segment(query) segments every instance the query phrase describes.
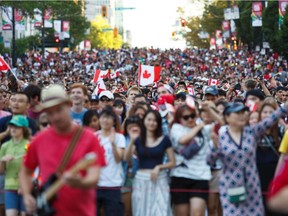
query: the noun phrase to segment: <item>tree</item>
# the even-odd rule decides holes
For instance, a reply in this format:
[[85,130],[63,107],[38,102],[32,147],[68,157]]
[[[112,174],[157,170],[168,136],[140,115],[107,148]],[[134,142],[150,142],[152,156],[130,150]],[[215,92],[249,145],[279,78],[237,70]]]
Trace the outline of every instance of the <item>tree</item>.
[[287,38],[288,32],[288,13],[286,13],[284,17],[283,24],[281,26],[281,30],[279,34],[279,43],[281,44],[281,48],[280,50],[281,54],[285,56],[286,57],[288,57],[288,36]]
[[279,51],[280,46],[279,42],[280,38],[280,33],[278,25],[279,16],[278,7],[278,1],[273,1],[269,2],[268,6],[263,12],[263,25],[262,30],[263,28],[263,34],[264,38],[263,41],[265,41],[269,42],[270,46],[274,48],[274,50]]
[[[73,48],[81,42],[85,37],[86,30],[89,28],[90,23],[86,19],[84,15],[82,15],[82,1],[78,1],[78,3],[71,1],[60,0],[58,1],[0,1],[0,6],[11,6],[15,8],[20,9],[26,14],[32,17],[34,13],[34,9],[38,8],[43,13],[47,9],[52,9],[53,18],[63,20],[70,21],[70,34],[72,38],[73,36],[73,41],[71,41],[71,48]],[[47,37],[53,38],[53,31],[49,31],[48,29],[44,29],[48,31]]]
[[118,34],[115,38],[113,34],[113,29],[109,25],[106,19],[105,19],[101,16],[97,16],[95,20],[91,21],[90,32],[90,33],[87,37],[87,39],[91,41],[91,46],[97,48],[112,48],[117,49],[121,48],[121,47],[123,43],[122,36]]
[[35,49],[35,48],[40,46],[41,44],[40,36],[38,35],[34,35],[36,36],[31,36],[24,38],[18,39],[15,41],[16,49],[16,56],[19,56],[26,52],[27,50],[31,49]]
[[215,35],[215,32],[217,29],[221,29],[222,23],[222,22],[224,19],[224,14],[223,10],[228,7],[228,3],[225,1],[216,1],[210,4],[206,4],[204,10],[202,18],[200,24],[202,25],[202,29],[207,32],[211,35]]
[[186,33],[185,38],[188,46],[196,46],[202,48],[209,48],[209,39],[201,39],[199,36],[200,33],[202,29],[200,28],[201,24],[200,25],[201,19],[198,17],[193,17],[189,19],[188,22],[187,26],[191,29],[191,31]]

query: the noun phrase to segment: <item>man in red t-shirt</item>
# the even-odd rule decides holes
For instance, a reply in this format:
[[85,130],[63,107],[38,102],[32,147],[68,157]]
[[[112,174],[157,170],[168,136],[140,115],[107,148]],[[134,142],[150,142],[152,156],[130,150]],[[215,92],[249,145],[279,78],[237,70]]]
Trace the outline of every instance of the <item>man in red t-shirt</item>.
[[[41,91],[41,96],[43,109],[47,114],[51,127],[36,135],[29,146],[27,153],[23,161],[23,166],[20,175],[20,180],[26,211],[31,214],[36,211],[36,203],[35,198],[31,195],[32,183],[32,175],[37,166],[40,171],[39,178],[45,183],[50,176],[55,173],[66,150],[79,126],[74,124],[70,115],[70,109],[71,103],[64,89],[58,85],[53,85]],[[57,197],[53,203],[53,207],[56,211],[55,216],[96,216],[95,199],[95,189],[99,177],[100,167],[105,166],[104,151],[100,146],[98,139],[90,130],[84,128],[69,160],[64,170],[64,174],[60,176],[65,182],[64,186],[57,192]],[[78,175],[72,175],[68,170],[87,154],[92,152],[96,154],[96,162],[85,170],[81,170]]]

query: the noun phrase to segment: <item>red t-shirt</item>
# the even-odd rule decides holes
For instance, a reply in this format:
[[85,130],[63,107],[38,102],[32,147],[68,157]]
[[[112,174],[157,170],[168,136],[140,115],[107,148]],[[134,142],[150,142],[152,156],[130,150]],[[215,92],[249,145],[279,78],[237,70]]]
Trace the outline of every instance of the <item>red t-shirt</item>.
[[275,195],[282,189],[286,186],[288,186],[288,174],[287,176],[288,170],[288,161],[286,160],[284,165],[280,171],[279,170],[279,174],[274,178],[275,179],[271,182],[268,195],[268,199],[272,198]]
[[[56,132],[54,128],[51,127],[46,130],[36,135],[36,136],[32,141],[28,149],[26,157],[24,159],[24,166],[29,169],[34,170],[38,166],[40,170],[40,177],[45,183],[51,174],[55,173],[56,170],[67,147],[68,146],[75,131],[65,135],[61,135]],[[66,185],[64,185],[57,194],[57,197],[53,205],[56,212],[55,216],[96,216],[95,199],[95,189],[89,189],[83,190],[72,188]],[[98,166],[105,166],[104,149],[100,146],[98,138],[88,129],[84,129],[80,138],[77,143],[73,153],[70,158],[65,170],[67,170],[84,157],[88,153],[92,152],[96,153],[97,157],[95,165]],[[85,170],[80,173],[85,176]]]

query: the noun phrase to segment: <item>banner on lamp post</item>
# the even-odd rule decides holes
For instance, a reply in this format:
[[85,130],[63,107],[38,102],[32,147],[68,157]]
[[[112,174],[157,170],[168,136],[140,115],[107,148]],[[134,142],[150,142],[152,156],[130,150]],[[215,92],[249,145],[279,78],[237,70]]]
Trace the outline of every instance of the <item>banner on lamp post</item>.
[[26,27],[25,17],[24,16],[21,10],[17,9],[14,9],[15,21],[15,29],[18,30],[25,31]]
[[52,28],[53,26],[52,15],[52,11],[51,9],[47,9],[46,11],[45,9],[44,22],[44,27],[47,28]]
[[278,4],[279,10],[279,28],[283,23],[284,17],[286,13],[286,8],[288,4],[288,0],[279,0]]
[[62,31],[64,34],[64,38],[70,38],[70,21],[62,21]]
[[252,12],[251,16],[252,20],[252,27],[261,27],[262,25],[262,2],[253,2],[252,5]]
[[59,37],[61,32],[61,20],[54,20],[53,24],[54,30],[54,37]]
[[216,30],[215,34],[216,38],[216,44],[218,49],[222,49],[223,47],[223,42],[222,31],[220,30]]
[[1,13],[2,15],[2,30],[4,31],[8,30],[12,30],[12,7],[2,7]]
[[210,49],[216,49],[216,39],[212,37],[211,39],[210,37]]
[[40,10],[36,8],[35,10],[34,8],[34,15],[32,21],[32,23],[34,27],[35,29],[35,27],[38,28],[42,26],[42,14],[41,10]]
[[230,36],[230,22],[227,20],[223,21],[222,22],[222,34],[223,38],[229,38]]

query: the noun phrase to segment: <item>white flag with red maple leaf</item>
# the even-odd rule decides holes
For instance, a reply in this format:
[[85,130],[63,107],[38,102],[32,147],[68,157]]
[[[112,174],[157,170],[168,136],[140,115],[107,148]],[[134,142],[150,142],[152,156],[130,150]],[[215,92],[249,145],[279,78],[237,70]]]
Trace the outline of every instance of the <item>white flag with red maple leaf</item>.
[[95,83],[99,81],[105,79],[103,78],[108,78],[109,76],[109,71],[107,70],[96,70],[94,74],[93,82]]
[[96,87],[93,92],[92,95],[99,95],[102,91],[106,90],[106,87],[103,80],[104,79],[100,79],[97,84]]
[[4,57],[0,56],[0,71],[5,72],[6,73],[9,69],[10,71],[10,68],[8,64],[3,58]]
[[139,81],[139,85],[144,86],[145,86],[155,83],[153,82],[157,82],[160,78],[161,67],[160,66],[156,66],[140,65],[139,73],[138,75]]
[[110,79],[115,79],[120,76],[120,71],[116,71],[114,72],[110,72]]
[[209,86],[214,86],[220,84],[220,81],[216,79],[209,78],[208,85]]
[[188,94],[191,95],[195,95],[194,87],[193,89],[191,86],[187,86]]
[[251,112],[255,112],[257,110],[257,106],[256,102],[255,102],[251,100],[247,100],[246,105],[248,107],[250,111]]

